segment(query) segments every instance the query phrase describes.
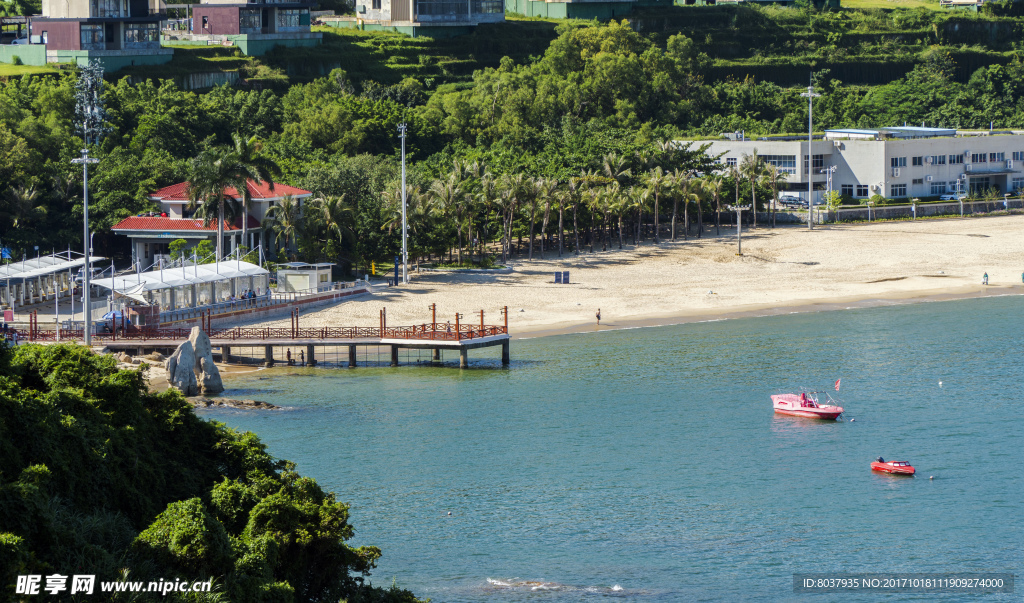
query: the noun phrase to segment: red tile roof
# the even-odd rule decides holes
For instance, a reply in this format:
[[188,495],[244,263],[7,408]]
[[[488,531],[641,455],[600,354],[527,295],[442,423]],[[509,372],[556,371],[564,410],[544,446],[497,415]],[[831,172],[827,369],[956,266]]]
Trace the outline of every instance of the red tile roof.
[[[250,179],[247,184],[250,195],[253,200],[275,200],[287,195],[295,197],[303,197],[310,196],[312,192],[280,183],[276,183],[272,191],[266,182],[258,184]],[[189,182],[182,182],[159,189],[150,195],[151,200],[170,202],[177,201],[189,201],[188,190]],[[223,190],[230,197],[238,198],[238,193],[234,188],[228,187]]]
[[[212,221],[205,227],[202,219],[181,219],[165,217],[132,216],[124,219],[113,227],[112,231],[127,230],[148,230],[165,232],[172,231],[208,231],[215,232],[217,228],[217,221]],[[225,223],[224,228],[225,232],[241,230],[241,218],[236,218],[232,224]],[[249,229],[259,228],[261,223],[253,217],[249,215],[248,223]]]

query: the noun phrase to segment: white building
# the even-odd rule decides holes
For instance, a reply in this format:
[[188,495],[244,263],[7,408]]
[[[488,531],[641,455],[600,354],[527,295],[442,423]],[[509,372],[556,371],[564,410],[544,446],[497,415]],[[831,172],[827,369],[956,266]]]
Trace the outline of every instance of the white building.
[[[813,142],[811,173],[816,199],[820,199],[828,189],[831,176],[831,189],[854,198],[865,198],[878,194],[888,198],[927,198],[964,191],[995,189],[1002,193],[1024,190],[1024,131],[967,131],[950,129],[915,127],[894,127],[878,129],[848,129],[826,130],[824,137],[816,136]],[[758,154],[765,162],[775,165],[788,176],[784,191],[806,199],[808,188],[808,141],[806,137],[791,136],[751,139],[739,134],[724,140],[712,141],[708,153],[713,156],[721,154],[722,167],[740,164],[744,155]]]

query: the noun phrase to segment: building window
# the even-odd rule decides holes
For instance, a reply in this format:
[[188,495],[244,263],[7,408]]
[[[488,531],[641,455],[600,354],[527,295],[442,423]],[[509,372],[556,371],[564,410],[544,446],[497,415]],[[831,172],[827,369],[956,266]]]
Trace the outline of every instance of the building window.
[[856,185],[856,197],[867,197],[869,194],[869,187],[866,185]]
[[853,197],[854,187],[852,184],[842,184],[841,187],[841,195]]
[[733,157],[729,157],[725,159],[726,166],[731,167],[735,167],[737,164],[737,159]]
[[953,165],[956,164],[964,164],[964,158],[963,154],[957,154],[955,155],[949,155],[949,164]]
[[[279,30],[293,30],[299,28],[301,23],[301,16],[305,11],[301,9],[277,9],[277,26]],[[380,5],[380,0],[373,0],[376,5]]]
[[896,198],[897,197],[907,197],[907,184],[891,184],[890,187],[890,197]]
[[240,33],[248,34],[255,33],[261,33],[262,29],[262,22],[261,9],[239,9],[239,27]]
[[971,164],[982,163],[986,163],[989,156],[985,153],[972,153],[971,158]]
[[208,29],[209,25],[208,16],[203,16],[202,19],[202,28],[204,29]]
[[[818,170],[824,168],[824,155],[813,155],[813,169]],[[804,154],[803,159],[804,166],[805,172],[807,169],[807,164],[808,156]]]
[[381,0],[372,0],[371,5],[371,9],[376,10],[380,10],[381,8]]
[[135,48],[159,46],[159,23],[125,23],[125,35],[124,39],[126,48]]
[[991,163],[1000,162],[1005,161],[1005,152],[1000,152],[998,153],[989,153],[989,159]]
[[452,18],[463,16],[468,16],[469,7],[469,3],[465,1],[459,2],[454,2],[434,0],[416,0],[415,5],[417,15],[432,16],[446,16]]
[[969,187],[972,192],[979,193],[985,193],[990,187],[990,177],[971,177],[969,183]]
[[906,167],[906,157],[893,157],[890,159],[891,167],[895,168],[900,167]]
[[760,157],[764,162],[777,168],[780,172],[790,174],[796,174],[796,155],[765,155]]
[[89,16],[95,18],[111,18],[125,16],[129,16],[127,2],[127,0],[91,0],[91,8]]
[[924,181],[923,178],[912,179],[912,184],[917,185],[923,184]]
[[946,165],[946,155],[937,155],[935,156],[931,156],[931,164],[936,165]]
[[1024,151],[1019,151],[1021,152],[1013,152],[1012,156],[1013,160],[1019,160],[1024,161]]
[[1020,191],[1024,191],[1024,178],[1018,178],[1013,178],[1011,186],[1013,190]]
[[504,4],[503,0],[473,0],[472,5],[472,12],[475,14],[497,14],[504,13]]
[[912,157],[912,165],[915,166],[923,166],[923,156],[914,156],[916,157]]
[[946,193],[946,182],[934,182],[934,180],[931,184],[931,195],[941,195]]
[[[150,257],[149,254],[149,245],[148,243],[144,243],[144,257],[148,259]],[[83,300],[83,308],[85,304]]]
[[104,34],[104,30],[103,25],[82,24],[80,28],[81,42],[81,49],[86,50],[101,50],[105,49]]

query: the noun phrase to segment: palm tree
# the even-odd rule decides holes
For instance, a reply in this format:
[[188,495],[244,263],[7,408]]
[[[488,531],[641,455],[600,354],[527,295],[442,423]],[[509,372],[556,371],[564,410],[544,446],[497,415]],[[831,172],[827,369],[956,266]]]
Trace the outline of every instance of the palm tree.
[[[280,168],[275,162],[259,154],[262,146],[257,137],[253,136],[247,139],[238,133],[232,133],[235,159],[234,171],[247,181],[252,181],[257,184],[265,182],[269,185],[269,190],[274,191],[275,185],[273,178],[280,174]],[[251,192],[247,185],[240,189],[243,212],[242,227],[242,246],[248,246],[248,217],[251,205]]]
[[199,213],[204,221],[204,225],[208,225],[216,216],[217,228],[216,261],[223,259],[223,233],[226,216],[227,188],[233,188],[237,191],[247,190],[246,178],[238,172],[239,158],[234,151],[219,149],[207,149],[191,161],[190,174],[187,193],[190,201],[189,207],[194,209],[201,204]]
[[13,228],[25,227],[27,223],[43,218],[47,213],[46,205],[36,204],[40,199],[39,191],[34,186],[26,188],[22,186],[9,188],[4,195],[4,201],[0,206],[0,215]]
[[433,181],[427,193],[430,198],[435,210],[454,220],[458,234],[458,262],[461,266],[463,260],[462,252],[463,248],[462,229],[466,210],[466,206],[461,173],[454,171],[446,178]]
[[752,227],[756,228],[756,216],[757,212],[756,195],[756,185],[763,180],[765,175],[765,164],[758,155],[755,148],[751,155],[744,155],[741,161],[740,170],[745,178],[750,181],[752,189],[752,205],[751,209],[752,219]]
[[271,232],[275,233],[275,245],[280,246],[282,241],[286,257],[291,257],[290,250],[290,243],[296,240],[301,232],[301,214],[297,201],[290,195],[284,195],[278,205],[271,206],[263,222],[263,227]]
[[706,193],[712,197],[715,203],[715,212],[716,235],[720,235],[720,197],[724,184],[724,178],[717,174],[706,177],[702,182],[702,186]]
[[540,244],[540,258],[544,260],[545,240],[552,202],[556,200],[557,191],[560,185],[559,181],[555,179],[542,179],[537,181],[537,188],[538,194],[543,204],[543,213]]
[[772,220],[772,227],[775,228],[775,216],[777,209],[778,200],[779,184],[787,182],[787,174],[779,170],[778,166],[773,163],[769,163],[767,167],[768,168],[767,175],[771,183],[773,190],[773,198],[771,210]]
[[[691,174],[687,171],[678,168],[666,175],[669,181],[669,188],[673,201],[673,209],[671,225],[671,240],[676,241],[676,228],[679,202],[686,193],[689,186]],[[684,239],[687,235],[689,231],[684,231]]]
[[[481,176],[478,183],[476,195],[476,201],[475,205],[487,216],[494,206],[495,202],[500,196],[500,192],[498,179],[491,173],[485,170]],[[485,243],[485,236],[480,236],[481,252]]]
[[[356,246],[356,235],[353,227],[357,211],[354,204],[345,199],[345,194],[337,196],[326,196],[313,199],[308,205],[310,212],[309,217],[314,220],[331,235],[336,237],[339,245],[344,246],[347,242],[355,252]],[[354,258],[344,258],[349,260],[354,262]]]
[[[660,197],[663,192],[671,186],[671,178],[663,171],[661,167],[655,167],[649,172],[647,180],[649,188],[654,197],[654,201],[653,212],[654,216],[653,220],[654,226],[654,244],[660,244],[659,233],[659,207]],[[675,216],[673,216],[673,240],[674,234]]]

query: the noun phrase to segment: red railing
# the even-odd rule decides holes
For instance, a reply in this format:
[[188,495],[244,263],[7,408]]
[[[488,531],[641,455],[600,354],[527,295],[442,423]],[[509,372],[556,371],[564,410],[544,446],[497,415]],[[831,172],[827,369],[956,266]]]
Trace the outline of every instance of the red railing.
[[[435,322],[417,325],[392,327],[387,326],[386,309],[380,310],[380,327],[327,327],[305,328],[299,327],[299,309],[291,312],[291,327],[249,327],[213,328],[207,314],[200,315],[201,327],[211,339],[238,341],[240,343],[275,340],[390,339],[458,341],[508,334],[507,307],[501,311],[505,317],[505,325],[484,325],[482,310],[479,325],[470,325],[461,322],[462,314],[456,314],[455,322],[436,323],[436,311],[431,312]],[[180,341],[188,338],[192,329],[183,327],[161,328],[154,326],[136,326],[123,319],[108,321],[103,330],[94,334],[93,339],[100,342],[113,342],[118,340],[145,341]],[[84,339],[83,329],[40,329],[37,317],[32,313],[26,340],[46,342]]]

